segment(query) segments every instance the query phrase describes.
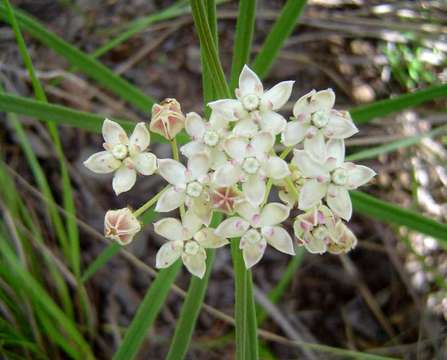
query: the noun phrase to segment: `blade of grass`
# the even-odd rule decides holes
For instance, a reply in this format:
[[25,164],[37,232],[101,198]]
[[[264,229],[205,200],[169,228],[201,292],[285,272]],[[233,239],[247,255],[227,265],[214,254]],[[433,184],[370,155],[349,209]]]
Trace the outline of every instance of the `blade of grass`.
[[257,330],[258,328],[256,312],[256,308],[254,300],[253,288],[252,279],[252,272],[246,269],[247,273],[246,283],[247,301],[246,307],[247,315],[247,325],[248,339],[249,345],[246,349],[246,358],[249,359],[255,360],[259,359],[259,353],[258,332]]
[[253,70],[262,78],[266,76],[277,56],[279,51],[292,32],[296,25],[304,7],[306,0],[288,0],[284,6],[279,17],[273,26],[262,47],[255,59],[252,65]]
[[117,243],[111,243],[105,248],[87,268],[84,272],[80,280],[84,283],[86,282],[98,271],[113,257],[121,251],[121,246]]
[[256,8],[257,0],[241,0],[239,3],[239,13],[237,19],[236,30],[232,61],[230,89],[234,91],[237,86],[239,75],[244,65],[249,63],[252,43],[253,33],[256,17]]

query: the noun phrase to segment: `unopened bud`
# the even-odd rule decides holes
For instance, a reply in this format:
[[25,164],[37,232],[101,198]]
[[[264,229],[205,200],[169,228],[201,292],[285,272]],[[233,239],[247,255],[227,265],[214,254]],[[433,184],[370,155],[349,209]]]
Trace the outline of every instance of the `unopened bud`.
[[140,223],[129,208],[122,208],[124,209],[112,210],[108,210],[105,216],[104,227],[104,233],[107,238],[114,240],[121,245],[126,245],[130,243],[135,235],[142,229]]
[[150,125],[150,130],[155,133],[157,133],[169,140],[172,140],[184,127],[185,117],[181,110],[181,107],[177,100],[168,98],[164,100],[159,104],[154,104],[152,110],[152,117]]

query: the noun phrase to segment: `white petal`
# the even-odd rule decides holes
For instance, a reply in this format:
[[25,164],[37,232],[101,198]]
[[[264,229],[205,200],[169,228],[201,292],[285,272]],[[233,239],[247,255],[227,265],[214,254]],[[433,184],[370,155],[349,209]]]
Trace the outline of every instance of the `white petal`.
[[210,167],[210,160],[208,155],[204,153],[199,153],[201,154],[196,154],[188,159],[188,170],[191,174],[192,175],[192,179],[196,180],[200,180],[204,178],[207,174]]
[[253,151],[256,156],[261,156],[270,152],[273,147],[275,140],[274,136],[269,132],[263,131],[264,132],[260,132],[254,136],[250,143],[251,148],[252,147]]
[[104,174],[113,172],[121,166],[121,162],[114,157],[111,152],[107,151],[102,151],[92,155],[86,160],[82,163],[90,170],[96,173]]
[[300,150],[294,150],[294,156],[292,160],[297,167],[300,172],[306,177],[316,178],[320,177],[323,180],[329,180],[329,175],[325,168],[323,164],[319,163],[312,158],[310,156],[306,151]]
[[306,181],[301,189],[298,203],[299,205],[299,209],[303,210],[307,210],[314,206],[318,204],[319,202],[326,194],[328,186],[327,183],[321,183],[314,179]]
[[214,170],[218,169],[221,166],[225,164],[228,159],[225,153],[225,152],[218,148],[212,148],[214,149],[210,149],[209,153],[210,153],[211,164],[211,168]]
[[294,117],[297,118],[301,115],[305,116],[312,112],[311,104],[310,106],[312,96],[317,92],[313,90],[299,98],[295,104],[294,103],[293,111]]
[[239,121],[238,121],[233,129],[233,134],[240,136],[252,137],[253,136],[259,131],[259,128],[257,124],[251,119],[244,119]]
[[262,83],[257,75],[245,64],[244,67],[240,75],[239,80],[239,88],[240,98],[250,94],[255,94],[262,97],[263,91],[263,87]]
[[178,240],[182,241],[191,239],[192,235],[190,233],[182,224],[178,219],[174,218],[164,218],[154,223],[154,231],[161,236],[169,240],[174,241]]
[[260,210],[257,206],[253,206],[250,202],[246,201],[243,201],[238,204],[237,204],[235,208],[236,212],[242,216],[243,218],[256,227],[260,226],[259,225],[260,214]]
[[335,103],[335,94],[331,88],[324,90],[316,92],[312,97],[312,101],[313,105],[316,110],[321,110],[323,111],[332,109]]
[[161,196],[157,202],[155,209],[156,212],[168,212],[178,208],[179,206],[184,204],[185,199],[185,195],[184,191],[178,191],[173,187],[169,187]]
[[217,111],[212,111],[209,119],[210,127],[214,130],[219,132],[223,130],[228,128],[229,124],[229,122],[227,118]]
[[290,171],[289,168],[287,164],[284,160],[277,156],[270,156],[265,164],[264,169],[264,170],[269,178],[271,178],[275,180],[279,180],[284,178],[290,175]]
[[207,226],[210,224],[212,216],[213,209],[208,194],[203,193],[200,197],[194,198],[188,198],[187,203],[188,207],[198,216],[203,224]]
[[103,123],[102,130],[102,134],[104,139],[106,143],[111,145],[124,144],[128,144],[128,137],[126,133],[121,126],[117,123],[106,118]]
[[310,234],[305,234],[304,245],[307,251],[313,254],[322,254],[326,252],[327,250],[327,246],[323,238],[316,238]]
[[188,134],[189,135],[194,139],[201,139],[203,135],[206,130],[206,125],[204,121],[198,114],[194,112],[191,112],[186,115],[185,125],[185,129]]
[[244,137],[240,136],[231,136],[225,140],[223,145],[226,152],[230,157],[237,160],[241,160],[245,158],[247,151],[248,140]]
[[194,236],[194,238],[202,247],[207,248],[219,248],[226,245],[226,244],[230,244],[228,240],[222,237],[218,236],[214,233],[214,229],[210,228],[205,228],[201,230]]
[[250,175],[247,180],[242,186],[242,190],[244,195],[250,203],[254,206],[259,206],[263,201],[265,196],[266,188],[265,180],[261,179],[260,175]]
[[284,81],[279,83],[264,93],[261,99],[262,104],[267,107],[271,110],[278,110],[287,102],[290,97],[293,87],[294,81]]
[[156,171],[157,167],[157,160],[156,156],[152,153],[148,152],[143,152],[145,153],[139,153],[135,156],[132,159],[136,168],[136,169],[140,174],[145,175],[151,175]]
[[213,177],[213,182],[217,185],[223,187],[229,187],[234,185],[240,180],[240,176],[242,175],[241,171],[239,167],[229,162],[227,162],[216,170]]
[[262,210],[260,216],[260,225],[264,227],[265,226],[273,226],[277,225],[281,223],[289,217],[290,209],[289,207],[283,204],[279,203],[268,203]]
[[170,266],[182,255],[183,245],[182,241],[169,241],[161,246],[156,255],[156,267],[160,269],[161,268],[165,268]]
[[202,227],[203,225],[202,219],[198,216],[194,212],[192,209],[188,209],[183,217],[183,227],[187,229],[190,233],[192,238]]
[[129,143],[131,151],[131,153],[135,153],[142,152],[147,149],[150,144],[150,134],[144,122],[139,122],[135,127],[133,132],[130,137]]
[[243,256],[245,265],[248,270],[250,268],[259,262],[263,256],[266,246],[266,241],[263,237],[259,242],[255,244],[251,244],[247,242],[246,241],[245,246],[242,247]]
[[158,159],[158,171],[161,176],[167,181],[171,184],[179,186],[184,186],[186,183],[186,173],[187,171],[184,165],[172,159]]
[[262,131],[267,131],[272,133],[273,135],[277,135],[283,131],[285,127],[287,122],[283,116],[273,111],[262,112],[260,123]]
[[331,184],[328,189],[327,194],[326,200],[328,205],[335,215],[339,216],[347,221],[349,221],[352,215],[352,205],[348,190],[344,187]]
[[332,139],[327,142],[327,162],[332,163],[330,168],[327,170],[331,171],[334,168],[339,167],[344,163],[345,153],[345,145],[343,140],[337,139]]
[[321,131],[317,131],[312,137],[306,137],[304,140],[304,150],[308,152],[310,156],[320,163],[325,162],[327,157],[327,151],[325,142],[323,134]]
[[309,124],[298,120],[294,120],[287,123],[281,135],[281,142],[286,146],[293,146],[301,142],[304,138],[309,127]]
[[249,223],[240,217],[230,217],[219,224],[215,231],[215,234],[223,238],[233,238],[242,236],[249,228]]
[[118,195],[131,189],[134,185],[136,181],[136,173],[135,169],[128,168],[128,167],[123,165],[115,172],[112,183],[112,186],[117,196]]
[[206,271],[206,254],[205,250],[201,248],[198,252],[198,253],[194,255],[190,255],[185,253],[182,254],[182,260],[184,264],[190,273],[202,279]]
[[189,158],[198,153],[201,153],[207,151],[207,146],[199,141],[192,141],[187,143],[180,148],[181,153],[186,157]]
[[286,230],[279,226],[272,227],[263,227],[261,231],[263,235],[269,244],[277,250],[290,255],[295,255],[294,246],[292,238]]
[[347,187],[350,189],[355,189],[367,183],[376,175],[375,171],[365,166],[360,165],[356,165],[352,163],[345,163],[343,167],[347,170],[348,174],[348,182]]
[[234,121],[238,120],[240,116],[244,111],[242,105],[239,100],[233,99],[222,99],[208,103],[208,105],[211,109],[219,114],[227,121]]
[[338,112],[330,112],[330,119],[328,123],[323,130],[326,137],[331,138],[345,139],[357,133],[358,129],[349,117],[345,117],[341,116]]

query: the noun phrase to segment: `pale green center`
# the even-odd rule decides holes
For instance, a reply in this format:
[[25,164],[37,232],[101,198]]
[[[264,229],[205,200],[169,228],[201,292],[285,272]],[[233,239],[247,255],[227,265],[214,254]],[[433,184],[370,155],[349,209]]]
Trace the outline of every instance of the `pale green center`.
[[125,159],[127,157],[128,153],[128,149],[127,145],[121,144],[116,144],[112,149],[112,154],[116,159],[121,160]]
[[322,241],[324,241],[326,238],[328,234],[328,232],[326,228],[322,226],[319,226],[313,230],[312,233],[315,239]]
[[258,231],[254,229],[250,229],[245,233],[241,239],[243,241],[253,245],[256,244],[261,241],[262,236],[261,235]]
[[332,182],[337,185],[342,185],[340,186],[346,185],[346,184],[348,180],[348,175],[346,170],[341,168],[337,168],[332,174],[331,179],[332,177]]
[[191,255],[196,255],[198,252],[200,248],[199,244],[197,242],[193,241],[188,241],[185,245],[185,246],[184,250],[186,254]]
[[193,182],[192,182],[187,185],[186,192],[189,196],[194,197],[198,197],[201,195],[203,188],[203,187],[199,182],[195,181]]
[[328,124],[329,120],[329,115],[327,112],[321,111],[316,111],[316,112],[312,114],[312,122],[316,127],[321,128],[322,128]]
[[219,141],[219,137],[217,133],[215,131],[209,130],[205,132],[203,136],[203,140],[205,144],[212,147],[216,145]]
[[252,111],[258,108],[260,104],[260,100],[258,96],[254,94],[249,94],[245,96],[244,96],[242,100],[242,103],[245,109],[249,111]]
[[250,174],[255,174],[258,170],[260,166],[260,165],[257,159],[252,157],[245,159],[242,165],[243,170],[247,173]]

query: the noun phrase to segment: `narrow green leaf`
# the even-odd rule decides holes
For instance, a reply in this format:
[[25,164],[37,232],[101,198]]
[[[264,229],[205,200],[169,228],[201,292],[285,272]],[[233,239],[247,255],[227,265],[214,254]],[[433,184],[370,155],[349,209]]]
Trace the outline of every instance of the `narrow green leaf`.
[[252,275],[251,271],[247,271],[246,285],[247,299],[246,309],[247,313],[247,323],[248,341],[248,345],[246,348],[246,359],[259,360],[259,355],[258,332],[258,326],[256,312],[256,308],[254,299],[252,279]]
[[239,3],[239,13],[237,19],[235,39],[233,50],[230,90],[234,90],[237,86],[239,75],[244,65],[249,63],[252,44],[252,40],[256,17],[256,8],[257,0],[241,0]]
[[81,278],[82,283],[86,282],[98,271],[113,257],[121,250],[121,246],[117,243],[112,243],[106,246],[106,247],[96,258],[88,267],[84,272]]
[[267,75],[281,48],[292,32],[296,25],[304,7],[306,0],[288,0],[284,6],[279,17],[273,26],[262,47],[255,59],[252,65],[253,70],[262,78]]
[[371,104],[358,107],[350,110],[350,113],[354,121],[359,124],[367,122],[378,117],[383,117],[392,113],[401,111],[405,109],[415,107],[423,103],[439,98],[447,96],[447,85],[437,85],[411,93],[398,96],[394,98],[378,101]]

